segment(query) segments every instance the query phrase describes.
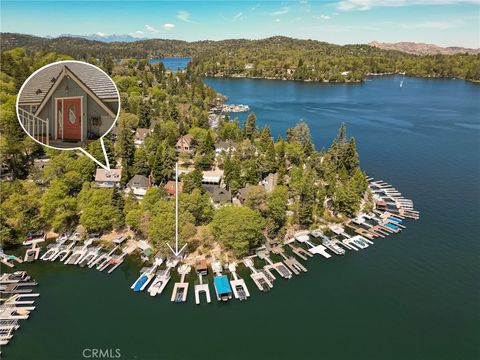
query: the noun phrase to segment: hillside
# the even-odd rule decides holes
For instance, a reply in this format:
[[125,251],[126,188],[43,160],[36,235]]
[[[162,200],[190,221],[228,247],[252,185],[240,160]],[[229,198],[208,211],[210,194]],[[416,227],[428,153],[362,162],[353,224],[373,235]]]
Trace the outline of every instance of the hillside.
[[434,55],[439,54],[443,55],[466,54],[480,54],[480,49],[476,49],[460,47],[442,47],[432,44],[409,42],[387,43],[374,41],[369,43],[369,45],[375,47],[386,50],[395,50],[411,54],[420,55]]
[[79,59],[124,58],[171,57],[192,57],[191,71],[201,76],[232,77],[250,77],[312,81],[339,82],[359,82],[370,74],[387,74],[404,73],[411,76],[432,77],[460,78],[480,81],[480,56],[463,54],[449,55],[430,55],[420,56],[390,49],[384,49],[366,44],[342,46],[314,40],[304,40],[278,36],[257,40],[236,39],[216,41],[202,41],[190,42],[178,40],[153,39],[130,42],[107,42],[94,41],[81,38],[63,37],[50,39],[21,34],[3,33],[1,40],[2,49],[6,50],[23,46],[28,52],[37,51],[61,53]]

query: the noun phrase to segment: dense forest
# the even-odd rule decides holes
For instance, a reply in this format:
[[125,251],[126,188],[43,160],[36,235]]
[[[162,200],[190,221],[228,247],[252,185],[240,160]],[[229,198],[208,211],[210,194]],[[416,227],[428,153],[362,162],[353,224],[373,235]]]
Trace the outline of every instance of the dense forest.
[[[161,63],[150,66],[146,60],[126,59],[114,65],[110,58],[89,59],[111,74],[121,93],[122,106],[115,139],[105,141],[110,163],[122,168],[121,188],[97,188],[93,182],[96,166],[89,158],[77,152],[44,149],[26,137],[21,130],[15,115],[15,100],[18,89],[29,74],[44,64],[67,57],[55,53],[35,52],[16,49],[2,52],[0,145],[2,170],[0,217],[0,240],[2,244],[20,242],[26,231],[40,228],[63,232],[80,224],[86,231],[107,233],[114,229],[128,229],[151,242],[156,249],[166,252],[165,243],[174,237],[174,202],[163,185],[174,177],[174,165],[176,161],[189,172],[181,177],[183,188],[180,198],[180,225],[182,241],[188,241],[190,250],[220,245],[239,257],[267,239],[282,238],[288,229],[294,227],[310,228],[326,222],[341,221],[371,205],[365,174],[361,171],[354,138],[347,138],[345,127],[341,124],[338,135],[327,151],[316,151],[307,124],[301,121],[283,136],[274,140],[268,127],[258,128],[255,114],[251,113],[242,125],[237,119],[221,117],[217,128],[211,128],[208,117],[218,98],[214,90],[208,87],[191,68],[185,72],[168,72]],[[247,190],[242,206],[224,205],[215,207],[202,184],[203,170],[223,169],[225,186],[235,197],[241,189]],[[135,174],[151,177],[153,184],[141,201],[123,191],[123,187]],[[177,152],[175,147],[178,137],[190,134],[195,143],[195,152]],[[152,130],[141,146],[134,146],[134,133],[139,127]],[[279,183],[268,193],[259,183],[271,174],[276,174]],[[215,144],[222,141],[231,143],[236,151],[215,153]],[[42,156],[50,159],[41,170],[33,166],[34,159]],[[95,142],[88,146],[91,153],[101,158],[99,143]]]
[[91,58],[99,59],[110,58],[114,59],[160,57],[192,57],[191,71],[201,76],[250,77],[303,80],[308,81],[353,82],[361,81],[369,74],[383,74],[404,73],[411,76],[457,78],[480,81],[480,55],[459,54],[451,55],[415,55],[393,50],[385,50],[369,45],[346,45],[342,46],[314,40],[302,40],[279,36],[258,40],[234,39],[230,40],[189,42],[176,40],[155,39],[124,43],[119,42],[107,43],[77,38],[63,37],[50,39],[19,34],[3,33],[1,40],[2,49],[6,50],[21,47],[34,51],[54,51],[84,60]]

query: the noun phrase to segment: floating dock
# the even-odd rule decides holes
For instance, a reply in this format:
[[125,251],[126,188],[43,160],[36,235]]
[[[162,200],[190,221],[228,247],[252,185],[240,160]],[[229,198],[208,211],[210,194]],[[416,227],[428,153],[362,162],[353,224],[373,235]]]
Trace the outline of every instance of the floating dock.
[[246,300],[249,296],[250,298],[250,294],[244,280],[237,275],[236,270],[237,264],[235,263],[230,263],[228,267],[230,272],[232,273],[233,279],[234,280],[230,280],[231,287],[235,298],[241,300]]
[[257,286],[260,291],[267,291],[273,288],[273,282],[266,276],[264,272],[258,271],[254,266],[253,260],[251,258],[247,258],[243,260],[243,262],[246,267],[250,269],[251,273],[251,277],[254,282]]
[[290,269],[293,274],[298,275],[302,272],[307,272],[308,270],[296,259],[285,254],[285,250],[281,246],[277,246],[273,248],[272,247],[272,252],[276,254],[279,254],[283,259],[283,263]]
[[155,279],[150,286],[147,291],[149,292],[150,296],[155,296],[162,293],[169,281],[171,277],[170,274],[170,268],[169,268],[157,271]]
[[198,276],[199,280],[199,284],[196,284],[194,288],[195,294],[195,301],[198,306],[200,303],[200,295],[201,293],[205,293],[205,295],[207,303],[210,303],[211,301],[210,289],[209,288],[208,282],[204,284],[203,281],[203,275],[199,274]]
[[[4,346],[7,345],[13,336],[13,332],[20,327],[18,320],[27,319],[32,311],[35,310],[34,302],[34,298],[38,297],[39,293],[20,294],[22,293],[15,293],[7,298],[0,298],[0,346]],[[38,284],[29,277],[24,270],[9,274],[3,274],[0,279],[1,279],[2,283],[1,287],[6,287],[20,289],[37,285]],[[33,289],[29,289],[30,293]]]
[[31,248],[26,250],[24,258],[25,263],[26,262],[32,262],[36,260],[38,260],[40,253],[41,248],[38,246],[38,242],[32,242],[31,244]]
[[160,258],[155,258],[154,264],[149,268],[144,268],[141,270],[141,274],[131,287],[135,292],[139,292],[144,290],[156,275],[155,271],[163,262],[164,261]]
[[179,267],[178,272],[181,276],[181,278],[180,282],[175,283],[171,298],[172,303],[173,302],[180,303],[185,302],[187,298],[188,290],[189,285],[188,282],[185,282],[185,276],[191,271],[191,267],[185,264],[184,264]]
[[313,254],[302,248],[301,247],[295,246],[292,244],[288,244],[288,245],[291,249],[293,253],[299,257],[304,260],[308,260],[308,257],[313,257]]
[[295,236],[295,239],[299,242],[305,244],[309,247],[308,251],[313,254],[318,254],[326,258],[330,258],[332,256],[326,251],[326,247],[322,245],[316,245],[311,242],[308,235],[302,235],[298,236]]
[[112,255],[118,248],[118,246],[115,246],[114,248],[107,253],[102,254],[95,259],[94,261],[89,264],[88,265],[89,268],[93,268],[95,266],[97,269],[98,270],[107,262],[111,259]]

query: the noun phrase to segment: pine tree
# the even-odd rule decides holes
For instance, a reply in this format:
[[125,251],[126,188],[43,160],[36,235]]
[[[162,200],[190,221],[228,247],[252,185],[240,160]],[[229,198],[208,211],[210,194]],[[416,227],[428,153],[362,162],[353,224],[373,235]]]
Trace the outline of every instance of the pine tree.
[[202,193],[203,191],[202,183],[203,177],[203,173],[200,167],[197,166],[193,171],[185,175],[183,182],[183,191],[186,193],[190,193],[195,189],[199,189]]
[[144,101],[140,101],[140,103],[138,107],[137,116],[138,114],[139,122],[138,127],[141,128],[149,128],[151,124],[151,116],[150,105],[149,103]]
[[150,174],[150,167],[148,161],[148,155],[143,146],[139,146],[135,151],[134,158],[134,170],[136,174],[147,176]]
[[255,113],[251,112],[248,117],[244,124],[243,131],[243,135],[245,139],[249,139],[251,140],[253,139],[255,135],[257,130],[256,125],[256,118]]

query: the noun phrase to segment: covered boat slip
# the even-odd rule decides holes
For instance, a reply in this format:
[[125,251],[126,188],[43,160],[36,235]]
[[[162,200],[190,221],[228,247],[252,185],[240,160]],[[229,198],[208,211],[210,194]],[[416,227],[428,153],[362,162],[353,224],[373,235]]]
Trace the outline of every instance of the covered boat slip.
[[106,133],[113,124],[119,109],[119,100],[117,91],[114,84],[107,75],[90,65],[77,62],[63,62],[46,67],[29,79],[20,92],[18,114],[24,128],[32,137],[45,144],[61,148],[84,144],[97,139]]
[[218,301],[222,300],[225,301],[232,298],[232,290],[227,276],[225,275],[214,276],[214,285],[217,296]]

